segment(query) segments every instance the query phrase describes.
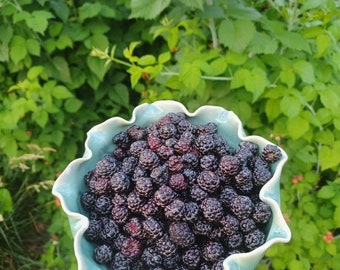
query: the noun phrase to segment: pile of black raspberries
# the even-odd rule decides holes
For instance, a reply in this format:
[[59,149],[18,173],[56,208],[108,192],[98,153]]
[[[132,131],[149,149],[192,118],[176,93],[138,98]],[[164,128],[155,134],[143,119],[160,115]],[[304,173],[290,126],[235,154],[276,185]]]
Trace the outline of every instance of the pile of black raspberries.
[[281,159],[281,150],[276,146],[268,143],[261,152],[257,144],[244,140],[235,148],[231,147],[223,136],[218,133],[216,124],[211,122],[199,125],[193,125],[183,113],[169,113],[147,127],[135,125],[113,136],[114,151],[97,162],[96,167],[85,175],[84,180],[89,189],[81,194],[80,201],[89,218],[89,226],[83,235],[87,240],[95,244],[93,255],[94,260],[110,269],[120,270],[137,269],[182,269],[223,269],[222,263],[225,258],[232,254],[251,251],[264,243],[266,239],[265,228],[269,225],[272,215],[271,208],[259,199],[259,190],[272,177],[271,164]]

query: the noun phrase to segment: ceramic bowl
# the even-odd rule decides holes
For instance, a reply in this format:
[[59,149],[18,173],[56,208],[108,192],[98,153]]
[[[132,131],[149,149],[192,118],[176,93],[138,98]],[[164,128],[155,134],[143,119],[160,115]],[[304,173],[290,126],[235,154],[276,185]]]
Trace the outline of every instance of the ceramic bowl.
[[[193,124],[203,124],[209,122],[215,122],[218,126],[219,133],[225,137],[231,146],[236,147],[240,141],[250,141],[258,144],[261,150],[270,142],[263,138],[258,136],[246,136],[240,120],[234,113],[221,107],[213,106],[203,106],[199,108],[194,112],[189,112],[181,103],[173,101],[159,101],[151,104],[142,104],[134,109],[131,119],[127,121],[119,117],[114,117],[109,119],[102,123],[95,126],[88,131],[85,143],[85,151],[83,157],[73,160],[66,168],[56,181],[53,187],[52,193],[59,198],[62,207],[68,217],[74,238],[74,248],[75,254],[78,264],[78,269],[85,270],[105,269],[105,267],[98,265],[92,258],[92,254],[94,246],[85,239],[83,235],[88,226],[88,220],[79,202],[80,195],[87,189],[82,178],[86,173],[94,168],[97,162],[105,155],[111,153],[113,149],[112,140],[113,135],[128,128],[134,124],[146,126],[155,121],[169,112],[181,112],[185,113]],[[274,244],[279,243],[285,243],[289,241],[291,236],[291,232],[284,219],[280,207],[280,177],[283,166],[287,160],[287,154],[281,149],[283,157],[272,165],[273,177],[263,187],[260,192],[260,198],[270,206],[272,210],[273,216],[271,223],[268,227],[266,243],[250,252],[237,254],[232,255],[226,258],[223,265],[225,270],[247,270],[254,269],[258,264],[264,255],[265,251]]]

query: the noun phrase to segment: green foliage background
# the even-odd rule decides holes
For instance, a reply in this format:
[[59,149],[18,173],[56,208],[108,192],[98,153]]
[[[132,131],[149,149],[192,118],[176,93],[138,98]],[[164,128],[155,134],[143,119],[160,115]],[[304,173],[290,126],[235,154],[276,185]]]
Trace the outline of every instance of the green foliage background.
[[243,121],[247,133],[260,135],[282,146],[290,158],[284,169],[281,181],[281,200],[282,210],[292,231],[292,240],[287,244],[279,244],[270,248],[257,269],[340,269],[339,235],[340,221],[340,179],[339,175],[340,153],[340,0],[317,1],[313,0],[243,0],[131,0],[101,1],[51,0],[0,0],[0,269],[76,269],[71,236],[67,219],[50,191],[55,179],[71,160],[82,155],[86,131],[106,119],[118,115],[128,119],[134,107],[141,103],[164,99],[179,100],[191,110],[205,104],[218,105],[235,112]]

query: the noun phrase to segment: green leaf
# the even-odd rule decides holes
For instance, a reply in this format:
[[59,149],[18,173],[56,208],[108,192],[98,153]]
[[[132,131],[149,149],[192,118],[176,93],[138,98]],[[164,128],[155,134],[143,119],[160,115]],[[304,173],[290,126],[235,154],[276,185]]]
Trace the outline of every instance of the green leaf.
[[249,44],[253,38],[255,33],[256,33],[256,29],[253,22],[248,20],[238,20],[234,21],[230,20],[223,20],[218,28],[218,35],[221,43],[229,48],[234,51],[240,53],[244,51]]
[[73,43],[70,37],[65,35],[60,35],[57,40],[56,43],[56,45],[59,50],[63,50],[68,47],[71,48],[73,47]]
[[194,90],[200,83],[201,77],[201,73],[200,68],[195,65],[194,65],[191,63],[184,63],[180,68],[180,72],[179,77],[180,81],[182,81],[185,86],[186,87],[190,90]]
[[242,69],[238,69],[233,76],[231,83],[231,89],[239,88],[240,87],[244,86],[245,82],[245,80],[249,80],[250,77],[251,79],[251,74],[249,70],[248,69],[240,68]]
[[71,82],[71,77],[69,68],[68,64],[64,58],[60,56],[54,56],[56,57],[52,58],[53,72],[53,76],[61,81],[66,82],[66,83]]
[[251,41],[251,42],[249,46],[249,51],[250,51],[255,54],[274,54],[276,51],[278,47],[278,42],[274,39],[267,35],[268,34],[256,32],[254,35],[254,37]]
[[331,58],[333,63],[338,70],[339,72],[340,68],[340,52],[337,52],[333,54]]
[[49,116],[48,118],[48,113],[44,110],[43,109],[39,109],[39,110],[34,111],[32,115],[32,120],[36,122],[40,127],[44,128],[46,126]]
[[322,171],[323,170],[329,169],[339,166],[340,162],[340,154],[339,156],[340,148],[340,141],[335,141],[335,142],[331,147],[324,145],[323,145],[319,151],[318,155],[320,162]]
[[280,99],[268,99],[266,102],[265,106],[265,110],[267,117],[270,120],[268,121],[272,121],[278,117],[282,112],[280,108]]
[[131,86],[134,87],[135,87],[142,75],[143,71],[141,67],[137,66],[133,66],[131,67],[126,71],[131,74],[130,78]]
[[259,68],[253,68],[255,69],[251,70],[250,75],[249,77],[244,78],[245,82],[245,89],[253,94],[253,102],[257,100],[264,91],[268,83],[266,72]]
[[117,17],[117,13],[116,9],[111,7],[110,5],[106,5],[102,3],[101,2],[101,6],[102,6],[100,14],[104,17],[109,18],[115,18]]
[[308,53],[310,53],[311,52],[310,47],[307,40],[301,35],[297,33],[285,31],[279,31],[278,35],[277,33],[277,37],[281,42],[281,43],[291,49],[303,51],[305,51]]
[[165,53],[161,53],[158,57],[158,62],[159,64],[163,64],[167,62],[171,59],[171,53],[169,52],[163,52]]
[[[327,108],[334,112],[338,112],[339,111],[340,99],[339,95],[335,92],[336,90],[326,89],[321,91],[320,92],[320,99],[323,105]],[[338,92],[340,90],[338,89],[337,89]]]
[[297,260],[291,260],[288,264],[288,268],[289,270],[306,269],[304,265],[301,261]]
[[32,30],[41,34],[45,34],[44,33],[47,28],[48,24],[48,19],[54,18],[53,14],[47,11],[43,10],[36,10],[38,11],[33,11],[30,17],[26,18],[26,23]]
[[156,58],[152,55],[145,55],[141,57],[138,60],[137,64],[141,66],[147,66],[152,65],[156,63]]
[[53,88],[51,93],[53,97],[57,98],[58,99],[65,99],[74,97],[72,93],[64,86],[60,85],[58,85]]
[[334,212],[333,219],[335,224],[334,224],[335,226],[333,227],[338,228],[340,227],[340,207],[338,207],[340,206],[336,207]]
[[100,81],[103,80],[104,77],[108,70],[108,66],[103,65],[103,63],[99,58],[88,56],[87,59],[87,64],[92,73],[95,74]]
[[34,66],[30,68],[27,74],[27,78],[31,80],[33,80],[37,78],[44,70],[44,67],[42,66]]
[[287,121],[287,131],[288,135],[292,137],[293,140],[299,139],[300,138],[308,131],[310,126],[308,121],[303,118],[299,116],[295,116],[297,117],[289,118]]
[[80,6],[78,10],[79,20],[80,22],[84,22],[86,19],[95,17],[96,16],[100,13],[102,7],[100,3],[98,2],[94,2],[96,3],[85,3],[81,6]]
[[326,199],[327,200],[335,196],[335,192],[334,187],[329,185],[324,185],[326,186],[322,186],[320,190],[317,193],[317,197],[322,199]]
[[26,44],[26,40],[23,37],[15,35],[12,39],[10,45],[10,57],[12,61],[16,64],[22,60],[24,59],[27,54]]
[[36,56],[40,56],[40,44],[38,40],[34,39],[27,39],[26,42],[26,47],[28,52],[32,55]]
[[181,3],[191,8],[202,10],[203,10],[204,1],[202,0],[193,0],[189,1],[185,0],[180,0]]
[[18,148],[18,146],[16,140],[11,136],[2,136],[0,139],[0,145],[2,149],[3,153],[9,157],[11,157],[16,156]]
[[209,69],[207,73],[207,75],[213,76],[217,76],[222,74],[226,71],[227,67],[227,62],[225,58],[218,58],[214,60],[209,64]]
[[121,105],[126,108],[129,108],[130,103],[129,100],[129,90],[126,85],[119,83],[113,87],[113,90],[109,92],[109,96],[111,97],[113,101],[120,105]]
[[4,43],[0,43],[0,62],[5,62],[9,61],[9,49],[8,45]]
[[281,99],[280,106],[282,113],[290,118],[297,116],[300,113],[301,109],[301,104],[300,100],[296,97],[294,96],[286,95]]
[[11,25],[9,24],[2,24],[4,25],[0,25],[0,34],[1,32],[0,38],[0,42],[1,40],[3,44],[7,44],[9,43],[13,36],[13,29]]
[[152,19],[156,18],[165,8],[169,6],[171,0],[131,0],[131,13],[129,17],[130,18],[135,18]]
[[243,64],[247,61],[247,57],[248,58],[246,54],[242,54],[229,50],[228,51],[226,55],[226,60],[228,64],[236,65],[238,66]]
[[66,3],[66,2],[58,0],[51,0],[50,3],[51,6],[57,16],[65,23],[66,23],[69,17],[70,11],[69,7]]
[[0,188],[0,199],[1,197],[0,204],[0,214],[2,214],[6,212],[9,212],[13,210],[13,204],[11,195],[8,189],[4,188]]
[[331,41],[328,35],[324,34],[321,34],[317,36],[316,41],[316,49],[317,47],[316,53],[316,57],[318,58],[322,57],[325,53],[329,46]]
[[293,64],[293,68],[296,73],[301,77],[302,81],[309,84],[313,84],[315,81],[314,70],[313,65],[304,60],[298,60]]
[[64,104],[64,107],[67,112],[74,113],[78,111],[81,107],[83,103],[79,100],[75,98],[70,98],[72,99],[67,99]]
[[280,78],[281,82],[286,84],[289,88],[293,87],[295,83],[295,74],[293,70],[291,69],[283,69],[280,73]]

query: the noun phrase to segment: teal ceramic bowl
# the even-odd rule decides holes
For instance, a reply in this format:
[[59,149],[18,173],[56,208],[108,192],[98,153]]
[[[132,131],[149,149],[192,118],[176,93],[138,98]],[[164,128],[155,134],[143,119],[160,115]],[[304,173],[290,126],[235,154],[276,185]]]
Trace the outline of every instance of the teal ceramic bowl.
[[[250,141],[258,144],[261,150],[270,142],[263,138],[258,136],[246,136],[240,120],[233,112],[225,110],[224,108],[215,106],[203,106],[199,108],[194,112],[189,112],[181,103],[173,101],[160,101],[150,104],[142,104],[134,109],[131,120],[125,120],[119,117],[114,117],[109,119],[104,122],[93,127],[87,134],[87,138],[85,142],[85,151],[83,157],[73,160],[66,168],[56,181],[53,187],[52,193],[60,200],[63,209],[68,217],[74,238],[74,250],[78,265],[78,269],[87,270],[106,269],[98,264],[92,259],[92,254],[94,246],[85,239],[83,235],[88,226],[88,220],[79,202],[80,195],[87,189],[82,178],[86,173],[94,168],[97,162],[105,155],[111,153],[113,149],[112,140],[112,136],[117,133],[126,129],[134,124],[146,126],[155,121],[169,112],[181,112],[185,113],[193,124],[203,124],[209,122],[215,122],[218,126],[219,133],[225,137],[231,146],[235,147],[242,141]],[[273,216],[271,223],[268,229],[266,243],[250,252],[231,255],[224,260],[224,269],[237,270],[247,270],[254,269],[260,261],[269,247],[277,243],[285,243],[289,241],[291,237],[291,232],[284,219],[280,207],[280,177],[282,169],[287,159],[287,155],[281,148],[282,154],[281,159],[272,165],[273,176],[263,187],[260,192],[260,198],[270,206],[272,210]]]

